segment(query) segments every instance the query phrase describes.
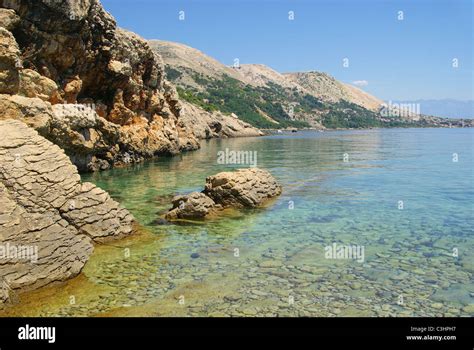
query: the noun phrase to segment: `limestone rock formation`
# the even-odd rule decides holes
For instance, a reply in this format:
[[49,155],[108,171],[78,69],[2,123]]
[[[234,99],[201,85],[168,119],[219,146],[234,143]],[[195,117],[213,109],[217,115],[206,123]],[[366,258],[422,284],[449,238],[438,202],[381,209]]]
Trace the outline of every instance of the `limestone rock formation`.
[[[0,122],[0,277],[2,277],[0,297],[5,299],[12,291],[38,288],[54,281],[62,281],[78,274],[92,252],[92,242],[100,242],[125,236],[132,232],[133,217],[128,211],[122,208],[104,191],[89,183],[81,183],[77,169],[60,148],[42,137],[34,130],[20,121],[9,119]],[[20,251],[21,246],[25,249],[38,250],[35,259],[34,254],[18,256],[10,252]]]
[[11,31],[19,24],[20,20],[20,19],[13,10],[10,9],[0,8],[0,27],[4,27],[6,30]]
[[9,31],[2,27],[0,27],[0,94],[14,94],[18,92],[20,83],[19,71],[21,63],[19,57],[21,53],[13,35]]
[[37,97],[45,101],[51,102],[52,104],[61,103],[63,100],[59,93],[57,84],[50,79],[41,75],[35,71],[30,69],[22,69],[20,72],[20,78],[19,95],[27,97],[33,98]]
[[0,94],[0,120],[9,119],[16,119],[25,123],[39,132],[43,136],[50,135],[50,130],[51,122],[53,114],[50,104],[36,97],[34,98],[30,98],[18,95]]
[[[147,42],[134,33],[118,28],[112,16],[105,11],[98,0],[56,1],[0,0],[0,47],[0,107],[4,107],[0,119],[12,118],[22,120],[37,130],[40,134],[62,147],[80,171],[94,171],[136,162],[162,154],[175,154],[200,148],[198,138],[259,135],[258,131],[235,118],[223,115],[210,114],[193,107],[184,108],[174,87],[166,81],[164,64],[159,54],[152,50]],[[84,119],[84,113],[76,105],[83,105],[97,113],[86,127],[80,125]]]
[[253,208],[261,205],[268,199],[280,195],[282,190],[281,186],[277,183],[276,179],[266,170],[255,168],[249,168],[247,169],[242,169],[232,172],[222,172],[216,175],[207,178],[204,193],[217,203],[225,207],[229,206],[240,208]]
[[[0,95],[0,103],[8,106],[7,113],[1,115],[0,119],[15,118],[27,122],[44,136],[63,147],[76,165],[83,171],[106,169],[112,166],[136,162],[160,154],[175,154],[185,150],[199,149],[199,143],[191,128],[180,120],[181,108],[175,88],[166,82],[163,63],[160,56],[151,50],[147,42],[135,34],[118,28],[113,18],[103,8],[98,0],[54,1],[0,0],[0,6],[5,7],[0,13]],[[42,112],[32,112],[30,105],[39,103],[36,98],[53,105],[85,105],[93,109],[101,118],[95,126],[86,128],[68,127],[72,132],[64,132],[57,138],[55,128],[47,128],[59,119],[52,114],[58,111],[47,104],[41,106]],[[87,147],[74,147],[78,144],[87,143]],[[49,120],[37,115],[47,115]],[[74,117],[69,113],[68,122]],[[36,99],[29,103],[26,98]],[[10,99],[24,97],[19,101]],[[83,119],[80,112],[77,119]]]
[[90,237],[96,242],[101,242],[106,241],[112,238],[115,239],[124,237],[128,235],[132,232],[132,224],[133,218],[131,214],[110,197],[108,193],[90,183],[83,183],[74,195],[69,198],[59,209],[62,216],[69,222],[79,229],[79,232]]
[[218,111],[214,112],[208,112],[203,109],[188,102],[182,101],[183,108],[183,112],[181,119],[183,123],[193,130],[194,134],[200,139],[202,139],[236,137],[249,137],[262,136],[263,134],[260,130],[245,122],[240,120],[235,114],[230,115],[226,115]]
[[170,221],[178,219],[190,219],[203,218],[209,214],[216,209],[216,203],[211,199],[204,194],[199,192],[194,192],[188,195],[182,195],[174,197],[172,201],[173,208],[166,214],[165,218]]
[[281,194],[282,189],[273,176],[267,171],[256,168],[249,168],[247,169],[242,169],[232,172],[222,172],[218,174],[207,178],[205,188],[203,192],[196,192],[186,195],[182,195],[174,197],[172,202],[173,206],[165,215],[165,220],[174,221],[181,219],[201,219],[226,208],[255,208],[262,205],[268,200]]
[[34,212],[27,210],[16,201],[6,187],[0,182],[0,278],[0,304],[12,298],[17,290],[32,290],[56,281],[62,281],[75,276],[79,273],[93,251],[93,246],[90,238],[78,232],[76,228],[65,220],[57,213],[52,211],[40,212]]
[[118,143],[120,138],[120,127],[98,116],[95,110],[86,105],[74,104],[59,104],[52,106],[52,115],[50,131],[48,138],[63,149],[80,171],[95,171],[108,169],[111,165],[119,163],[119,157],[124,157],[126,153],[120,152]]

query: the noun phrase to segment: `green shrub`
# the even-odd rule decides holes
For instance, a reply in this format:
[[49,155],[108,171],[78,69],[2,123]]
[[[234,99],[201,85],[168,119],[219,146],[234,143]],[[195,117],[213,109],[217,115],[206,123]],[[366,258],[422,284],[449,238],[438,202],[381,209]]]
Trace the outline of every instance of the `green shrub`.
[[177,80],[178,79],[182,76],[182,73],[179,71],[171,67],[167,66],[165,68],[165,72],[168,80],[173,81]]

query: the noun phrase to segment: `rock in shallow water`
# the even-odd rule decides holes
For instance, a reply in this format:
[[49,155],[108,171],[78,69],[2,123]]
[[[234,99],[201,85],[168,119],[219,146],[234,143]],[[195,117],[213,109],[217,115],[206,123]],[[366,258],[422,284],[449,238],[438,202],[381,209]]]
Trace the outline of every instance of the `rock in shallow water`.
[[203,218],[224,208],[254,208],[260,206],[270,199],[279,195],[282,191],[281,187],[269,172],[258,168],[251,168],[247,169],[240,169],[234,172],[223,172],[207,178],[204,192],[194,192],[190,194],[177,196],[172,199],[173,207],[165,216],[165,220],[192,219],[198,219]]
[[211,198],[217,203],[226,207],[249,208],[254,208],[263,204],[266,200],[281,195],[282,189],[276,180],[268,171],[256,168],[249,168],[247,169],[242,169],[232,172],[223,172],[207,178],[204,193]]
[[172,201],[173,207],[166,215],[166,220],[186,219],[190,219],[203,218],[216,208],[216,204],[213,200],[202,193],[194,192],[188,195],[182,195],[174,197]]
[[38,133],[19,120],[0,121],[1,136],[0,142],[0,246],[14,249],[29,249],[29,254],[20,256],[0,256],[0,276],[4,276],[0,290],[0,302],[5,301],[11,291],[37,288],[55,281],[62,281],[75,276],[80,272],[92,252],[92,241],[98,242],[131,234],[133,217],[128,211],[122,208],[104,191],[90,183],[81,183],[77,169],[60,148],[38,135]]
[[171,223],[165,219],[161,218],[157,218],[159,219],[153,221],[152,224],[155,225],[170,225]]
[[468,315],[470,316],[474,316],[474,304],[469,304],[471,305],[468,305],[464,307],[463,307],[462,311]]
[[268,261],[264,261],[259,264],[259,267],[264,268],[278,268],[282,266],[282,263],[278,261],[272,260],[266,260]]

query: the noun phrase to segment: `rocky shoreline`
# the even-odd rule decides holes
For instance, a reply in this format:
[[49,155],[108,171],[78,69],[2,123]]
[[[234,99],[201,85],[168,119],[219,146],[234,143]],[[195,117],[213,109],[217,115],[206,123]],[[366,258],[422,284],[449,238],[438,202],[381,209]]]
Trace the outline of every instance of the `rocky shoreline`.
[[[474,119],[454,119],[435,117],[424,116],[425,119],[430,121],[428,122],[431,124],[427,124],[423,129],[435,128],[474,128]],[[322,127],[323,128],[318,128],[311,127],[307,128],[294,128],[272,129],[259,129],[265,135],[278,133],[283,132],[306,131],[330,132],[333,131],[356,130],[363,130],[386,129],[393,129],[391,128],[382,127],[358,128],[335,128],[331,129]],[[402,127],[405,128],[412,128],[410,127]],[[417,128],[422,128],[418,126]]]
[[0,190],[3,194],[0,204],[0,252],[7,262],[0,264],[0,304],[11,300],[20,292],[36,289],[58,281],[64,281],[79,274],[91,255],[95,244],[128,236],[133,232],[133,216],[116,202],[104,191],[90,183],[81,183],[79,172],[93,172],[136,163],[161,155],[171,155],[198,149],[200,139],[263,135],[259,130],[233,116],[208,112],[179,100],[175,88],[167,81],[161,57],[151,49],[146,41],[135,34],[117,27],[114,18],[105,11],[98,0],[86,0],[61,2],[16,0],[10,1],[0,0],[0,133]]
[[0,204],[0,246],[2,251],[0,303],[8,301],[17,293],[38,288],[57,281],[63,281],[78,275],[93,252],[93,244],[129,236],[132,232],[133,216],[116,202],[104,191],[90,183],[81,183],[77,169],[61,149],[21,122],[14,120],[0,121],[0,129],[2,133],[0,140]]
[[[139,36],[118,27],[113,17],[105,11],[98,0],[56,1],[0,0],[0,205],[0,307],[16,298],[19,293],[33,290],[78,276],[91,256],[95,245],[129,236],[134,233],[134,217],[106,192],[91,183],[82,183],[79,173],[99,171],[141,162],[157,156],[172,155],[200,149],[200,139],[262,136],[264,132],[241,120],[237,115],[214,111],[210,112],[180,99],[174,86],[168,82],[162,58]],[[205,219],[227,208],[255,208],[281,194],[282,188],[269,173],[260,169],[242,169],[235,172],[227,172],[208,177],[203,191],[174,197],[170,211],[163,216],[169,221]],[[428,127],[473,127],[473,121],[425,117]],[[271,261],[259,266],[265,269],[278,267]],[[259,310],[242,310],[243,315],[254,316]],[[287,272],[298,268],[288,266]],[[276,310],[268,309],[270,316]]]
[[135,163],[157,156],[199,149],[199,139],[218,137],[259,136],[260,132],[255,128],[231,116],[209,113],[197,107],[184,104],[180,101],[174,87],[167,81],[162,59],[141,37],[118,27],[113,17],[105,11],[98,0],[82,0],[73,2],[53,3],[45,0],[32,2],[23,0],[0,1],[0,34],[1,44],[0,89],[0,119],[19,119],[62,148],[81,172],[105,170],[112,167]]

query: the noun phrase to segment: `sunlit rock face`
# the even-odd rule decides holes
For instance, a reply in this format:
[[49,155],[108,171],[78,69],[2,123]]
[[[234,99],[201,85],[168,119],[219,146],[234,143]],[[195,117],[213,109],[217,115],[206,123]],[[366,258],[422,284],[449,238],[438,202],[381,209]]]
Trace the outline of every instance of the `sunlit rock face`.
[[239,169],[233,172],[222,172],[207,178],[204,193],[218,203],[225,207],[250,208],[254,208],[260,206],[267,200],[281,194],[282,188],[271,174],[265,170],[257,168],[249,168],[247,169]]
[[0,122],[0,298],[0,302],[8,300],[18,291],[35,289],[56,281],[63,281],[77,275],[92,254],[93,242],[101,242],[124,237],[132,233],[133,216],[111,198],[106,192],[90,183],[82,183],[76,167],[59,147],[41,136],[32,128],[18,120],[9,119]]
[[193,192],[187,195],[179,195],[173,198],[172,203],[173,207],[164,215],[165,220],[173,221],[181,219],[201,219],[213,214],[218,214],[219,211],[226,208],[256,208],[263,205],[272,198],[279,196],[282,192],[282,188],[277,181],[268,171],[257,168],[248,168],[246,169],[241,169],[231,172],[222,172],[207,178],[204,191],[200,192]]
[[[95,129],[102,136],[113,130],[113,138],[101,137],[100,151],[78,156],[72,152],[75,147],[64,147],[73,161],[80,160],[77,164],[81,171],[94,171],[129,162],[136,162],[160,154],[175,154],[185,150],[199,149],[199,144],[189,124],[180,121],[182,109],[174,87],[165,81],[164,67],[160,56],[149,48],[148,43],[137,35],[119,28],[112,16],[105,11],[98,0],[66,1],[40,0],[36,1],[16,0],[0,0],[0,34],[2,38],[2,61],[0,65],[0,93],[40,99],[51,104],[85,104],[94,110],[105,121]],[[9,115],[2,115],[2,119],[11,118],[25,119],[23,113],[29,113],[27,108],[18,113]],[[82,136],[85,142],[89,142],[90,129],[76,130]],[[52,140],[53,130],[41,130],[43,136]],[[3,101],[9,97],[2,96]]]

